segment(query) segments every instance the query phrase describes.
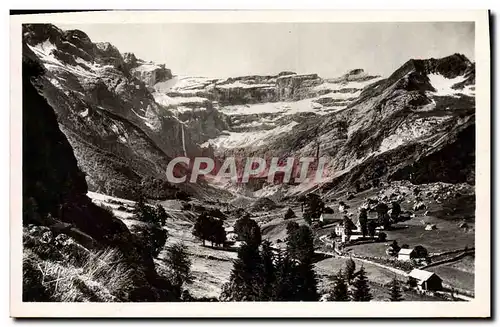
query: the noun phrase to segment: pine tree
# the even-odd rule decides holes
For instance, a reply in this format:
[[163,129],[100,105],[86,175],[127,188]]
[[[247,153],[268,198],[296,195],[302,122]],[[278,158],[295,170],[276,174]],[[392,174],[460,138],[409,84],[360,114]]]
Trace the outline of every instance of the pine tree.
[[258,250],[258,247],[247,244],[243,244],[238,250],[238,258],[235,260],[231,274],[230,279],[229,297],[235,301],[256,301],[261,300],[263,280],[263,274],[262,259]]
[[340,269],[334,279],[334,287],[332,292],[331,293],[331,297],[332,301],[349,301],[349,299],[348,288],[341,270]]
[[367,217],[367,211],[365,208],[361,208],[358,220],[360,225],[360,227],[363,237],[365,237],[368,235],[368,231],[367,222],[368,224]]
[[298,264],[298,284],[297,301],[319,301],[319,295],[317,291],[317,281],[313,263],[312,262],[312,257]]
[[296,261],[290,258],[289,254],[278,251],[276,259],[276,277],[273,289],[272,290],[272,301],[297,301],[297,297],[298,289],[297,291],[298,279],[298,271]]
[[317,281],[312,260],[314,253],[314,240],[312,232],[308,226],[304,225],[297,227],[293,225],[290,225],[290,233],[287,237],[287,255],[293,260],[297,260],[297,276],[298,280],[297,287],[297,292],[296,296],[298,301],[317,301],[319,297],[317,290]]
[[171,281],[174,288],[178,295],[180,296],[182,286],[186,283],[192,282],[191,265],[192,265],[191,261],[187,252],[187,248],[184,244],[180,243],[176,243],[171,245],[167,248],[167,253],[165,259],[167,266],[171,272]]
[[169,217],[164,208],[164,207],[159,204],[157,204],[157,206],[155,208],[155,220],[160,226],[164,226],[166,223],[167,218],[169,218]]
[[349,258],[346,262],[345,272],[345,276],[346,282],[350,284],[354,277],[356,266],[354,260],[351,258]]
[[261,252],[262,262],[263,285],[262,289],[263,293],[261,297],[262,300],[268,301],[272,300],[272,291],[275,284],[276,278],[276,268],[274,262],[275,257],[269,241],[264,241],[262,244],[262,248]]
[[155,210],[147,204],[144,197],[140,196],[138,200],[135,204],[133,210],[134,215],[135,213],[135,218],[138,220],[149,223],[156,223],[156,221],[155,216],[156,218]]
[[394,302],[403,301],[403,299],[399,282],[396,278],[394,278],[391,283],[390,286],[390,294],[389,292],[390,297],[390,301]]
[[312,258],[314,254],[314,238],[311,230],[307,225],[302,225],[297,227],[292,224],[289,224],[290,230],[287,225],[287,230],[289,233],[286,240],[287,242],[287,251],[290,256],[298,261],[303,262]]
[[361,302],[369,302],[372,298],[365,271],[363,267],[361,267],[352,285],[353,287],[351,294],[352,301]]

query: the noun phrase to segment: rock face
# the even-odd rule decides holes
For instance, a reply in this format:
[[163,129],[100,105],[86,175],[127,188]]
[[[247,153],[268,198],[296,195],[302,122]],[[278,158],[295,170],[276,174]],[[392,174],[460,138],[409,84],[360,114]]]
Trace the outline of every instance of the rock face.
[[[146,82],[151,84],[168,79],[172,74],[163,66],[146,64],[131,54],[122,55],[115,47],[108,43],[92,43],[86,34],[77,30],[63,31],[52,25],[43,24],[23,25],[24,53],[40,63],[48,71],[36,80],[36,87],[56,112],[62,131],[67,137],[74,150],[79,165],[85,173],[90,190],[135,200],[139,193],[150,188],[145,183],[153,177],[166,187],[161,193],[145,194],[150,197],[166,199],[174,196],[179,188],[164,181],[166,167],[171,158],[180,155],[196,156],[203,151],[196,143],[201,140],[199,130],[205,128],[196,123],[191,126],[183,123],[171,112],[156,102]],[[186,185],[182,190],[194,194],[201,190],[195,185]],[[142,69],[140,76],[144,81],[133,76]],[[207,129],[210,136],[218,132]],[[143,69],[145,66],[154,66],[151,70]],[[201,191],[206,193],[206,187]]]
[[441,181],[454,183],[465,182],[474,183],[475,134],[474,65],[462,55],[457,54],[440,59],[410,60],[388,78],[372,84],[363,89],[359,97],[341,112],[300,124],[294,128],[294,135],[285,134],[265,148],[271,148],[278,153],[312,154],[315,148],[319,146],[320,155],[328,156],[332,159],[333,169],[330,173],[332,182],[325,187],[347,187],[355,182],[368,183],[374,179],[408,179],[415,183],[424,183]]
[[168,80],[172,78],[172,74],[170,69],[165,68],[164,64],[157,65],[152,63],[147,63],[141,60],[133,59],[131,57],[134,67],[130,71],[133,76],[145,83],[148,88],[152,88],[156,83],[162,82]]
[[[161,185],[166,165],[170,159],[178,155],[220,157],[236,154],[240,156],[327,156],[333,163],[326,174],[324,184],[326,188],[347,187],[353,183],[370,184],[372,180],[387,180],[409,179],[416,183],[430,181],[473,182],[474,142],[464,140],[474,134],[475,116],[475,65],[459,53],[441,59],[409,60],[387,78],[371,75],[362,69],[354,69],[339,77],[323,78],[315,74],[299,74],[288,72],[265,76],[255,75],[226,78],[213,78],[173,76],[165,66],[146,62],[129,53],[122,54],[109,43],[94,44],[82,31],[62,31],[51,25],[24,25],[23,35],[27,48],[47,68],[47,74],[37,81],[38,89],[57,113],[61,129],[71,143],[80,166],[86,175],[90,190],[133,199],[147,178],[160,179],[153,184]],[[187,192],[205,196],[210,187],[183,186]],[[169,197],[177,191],[177,186],[164,183],[166,188],[162,197]],[[447,167],[446,158],[451,158],[452,165]],[[285,192],[294,193],[296,188],[292,187]],[[221,196],[219,190],[212,195]]]
[[[110,247],[116,249],[122,253],[128,265],[127,267],[135,272],[136,277],[130,281],[130,301],[146,301],[171,300],[168,282],[159,288],[158,277],[152,258],[135,239],[124,224],[107,211],[97,206],[86,196],[87,188],[84,175],[78,166],[70,144],[59,128],[55,112],[33,85],[44,73],[44,69],[38,62],[33,54],[26,50],[23,59],[23,225],[45,226],[46,233],[29,235],[42,243],[49,241],[43,238],[50,234],[58,240],[70,237],[85,248],[100,250]],[[25,282],[41,285],[41,281],[25,280]],[[134,293],[134,288],[141,289]],[[27,258],[35,260],[32,256]]]

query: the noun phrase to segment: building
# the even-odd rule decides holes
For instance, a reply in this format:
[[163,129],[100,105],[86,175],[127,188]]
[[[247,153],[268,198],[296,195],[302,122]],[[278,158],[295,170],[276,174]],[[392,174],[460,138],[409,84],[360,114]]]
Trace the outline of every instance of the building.
[[342,223],[337,223],[334,228],[334,231],[337,236],[342,236],[344,233],[344,227]]
[[416,256],[414,249],[400,249],[400,250],[398,253],[398,260],[403,261],[410,261],[410,260],[415,258]]
[[323,212],[320,216],[319,220],[322,222],[330,222],[335,220],[334,214],[324,213]]
[[413,269],[408,275],[410,282],[416,285],[419,290],[433,291],[437,291],[442,290],[442,279],[433,272],[417,269]]
[[425,230],[428,231],[432,230],[436,230],[437,228],[436,224],[428,224],[425,226]]

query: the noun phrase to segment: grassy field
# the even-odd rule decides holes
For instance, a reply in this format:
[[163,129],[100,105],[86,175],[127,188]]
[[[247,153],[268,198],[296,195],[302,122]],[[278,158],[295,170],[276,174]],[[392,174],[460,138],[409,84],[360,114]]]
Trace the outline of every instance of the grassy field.
[[470,291],[474,291],[474,257],[468,256],[460,260],[455,262],[450,263],[428,268],[429,271],[432,271],[439,275],[444,281],[447,285],[448,284],[453,287],[460,289],[464,289]]
[[[371,293],[375,301],[385,301],[389,298],[388,291],[388,287],[382,286],[390,282],[395,276],[403,285],[406,281],[406,278],[400,275],[397,275],[383,268],[354,259],[357,271],[360,267],[364,267],[370,282]],[[325,293],[331,290],[333,286],[332,277],[336,274],[339,269],[344,269],[345,263],[348,259],[339,257],[329,258],[316,263],[315,267],[319,280],[318,286],[321,292]],[[440,299],[426,295],[420,295],[413,291],[409,290],[403,292],[403,297],[405,301],[437,301]]]

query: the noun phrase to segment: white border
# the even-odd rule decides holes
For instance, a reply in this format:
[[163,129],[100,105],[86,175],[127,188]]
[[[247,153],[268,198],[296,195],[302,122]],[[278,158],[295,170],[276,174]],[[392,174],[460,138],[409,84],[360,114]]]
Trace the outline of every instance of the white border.
[[[11,58],[10,62],[11,72],[11,195],[11,272],[10,315],[16,317],[299,317],[487,317],[491,315],[490,300],[490,120],[490,63],[488,13],[484,10],[462,11],[425,10],[403,11],[351,11],[204,11],[106,12],[47,14],[23,16],[11,16]],[[469,302],[411,302],[391,303],[385,302],[357,303],[324,302],[278,303],[118,303],[25,303],[21,302],[22,272],[21,183],[22,179],[21,160],[21,121],[22,117],[21,76],[21,23],[28,23],[123,23],[185,23],[189,22],[208,23],[269,22],[388,22],[451,21],[475,21],[476,99],[476,248],[475,300]]]

